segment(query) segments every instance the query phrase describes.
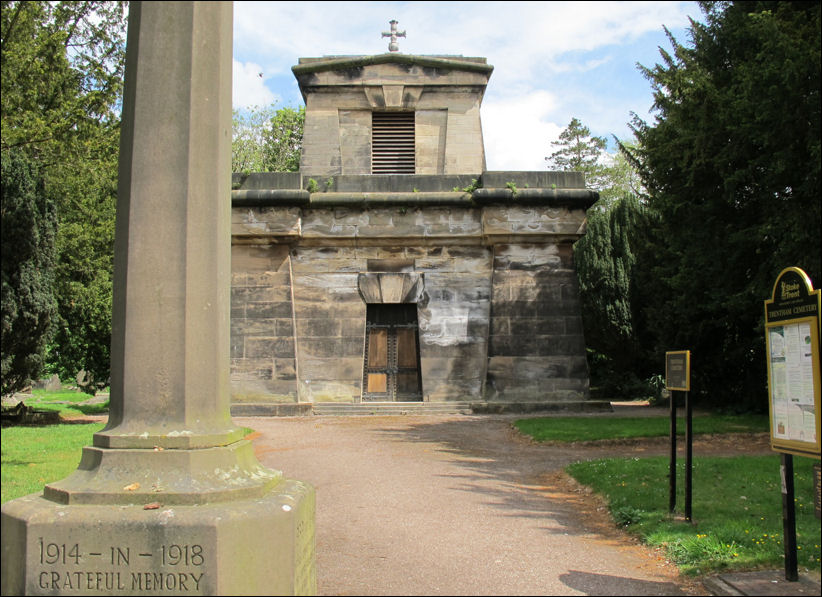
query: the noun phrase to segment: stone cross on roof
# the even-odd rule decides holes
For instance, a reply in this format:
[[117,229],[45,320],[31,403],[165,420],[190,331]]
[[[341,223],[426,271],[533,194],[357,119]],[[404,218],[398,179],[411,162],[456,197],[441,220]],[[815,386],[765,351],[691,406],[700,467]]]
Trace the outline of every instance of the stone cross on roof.
[[389,50],[391,52],[396,52],[400,49],[397,43],[397,37],[406,37],[406,31],[397,31],[397,27],[398,21],[394,20],[390,21],[391,28],[390,32],[383,32],[381,37],[390,37]]

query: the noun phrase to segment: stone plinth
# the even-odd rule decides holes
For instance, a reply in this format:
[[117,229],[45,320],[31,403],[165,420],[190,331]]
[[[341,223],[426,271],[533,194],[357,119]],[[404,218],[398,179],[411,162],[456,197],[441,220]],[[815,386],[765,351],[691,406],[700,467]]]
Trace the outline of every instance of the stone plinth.
[[[60,505],[34,494],[4,504],[2,529],[3,553],[3,595],[294,595],[316,593],[316,575],[314,565],[314,493],[308,485],[293,481],[283,481],[262,497],[186,506],[164,504],[162,492],[152,494],[157,501],[145,504],[97,505]],[[20,551],[6,553],[7,545]]]

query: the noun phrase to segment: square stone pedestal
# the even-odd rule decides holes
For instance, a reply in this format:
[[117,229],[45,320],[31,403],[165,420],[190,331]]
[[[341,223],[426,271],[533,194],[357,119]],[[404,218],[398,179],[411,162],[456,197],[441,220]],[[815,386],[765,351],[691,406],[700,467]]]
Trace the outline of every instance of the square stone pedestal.
[[194,505],[162,505],[162,494],[155,503],[128,505],[62,505],[35,494],[6,503],[2,510],[2,595],[316,595],[314,488],[302,482],[284,479],[263,497]]

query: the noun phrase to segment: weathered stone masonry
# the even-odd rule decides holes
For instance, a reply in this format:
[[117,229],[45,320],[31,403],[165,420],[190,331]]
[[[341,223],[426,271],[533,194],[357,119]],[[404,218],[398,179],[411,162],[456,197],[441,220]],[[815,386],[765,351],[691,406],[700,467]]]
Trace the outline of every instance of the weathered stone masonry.
[[[591,402],[572,245],[584,233],[586,209],[597,199],[578,173],[486,171],[479,107],[492,69],[483,58],[392,55],[305,58],[293,69],[307,105],[300,173],[234,175],[232,197],[232,255],[231,374],[233,413],[291,413],[323,403],[399,402],[468,403],[477,411],[510,408],[580,408],[598,405]],[[414,174],[372,174],[372,170],[395,162],[400,173],[412,166]]]
[[[577,404],[588,399],[588,379],[571,243],[584,231],[585,210],[595,197],[583,188],[581,179],[566,173],[487,173],[473,178],[499,186],[467,192],[317,192],[271,188],[299,181],[297,175],[251,175],[233,192],[232,385],[234,404],[359,402],[362,395],[367,301],[412,302],[417,308],[423,401],[449,401]],[[434,177],[385,177],[385,183],[402,188]],[[337,176],[334,186],[355,185],[361,176]],[[380,297],[362,288],[370,282],[382,286]],[[513,191],[499,183],[504,180],[523,190]],[[419,286],[410,296],[401,284]]]

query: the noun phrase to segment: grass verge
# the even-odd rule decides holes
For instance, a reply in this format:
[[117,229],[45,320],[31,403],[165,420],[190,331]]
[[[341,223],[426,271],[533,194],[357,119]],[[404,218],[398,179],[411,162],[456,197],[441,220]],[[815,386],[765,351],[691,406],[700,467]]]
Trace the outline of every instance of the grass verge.
[[[609,418],[583,417],[540,417],[517,420],[514,424],[517,429],[537,441],[554,441],[569,442],[668,436],[670,432],[670,417],[631,417]],[[694,434],[752,433],[769,431],[769,419],[767,415],[710,415],[692,417],[692,428]],[[685,435],[685,418],[677,418],[677,434]]]
[[36,390],[32,391],[31,397],[25,399],[25,405],[34,409],[42,411],[58,411],[63,417],[74,417],[84,415],[106,414],[110,405],[108,400],[101,402],[91,401],[92,396],[76,390],[65,389],[61,391]]
[[[699,575],[721,571],[784,567],[784,556],[779,455],[763,456],[715,457],[698,458],[693,461],[692,524],[668,513],[668,457],[608,459],[576,463],[565,469],[575,479],[605,497],[615,522],[650,546],[661,546],[684,574]],[[820,522],[813,514],[812,459],[796,457],[794,463],[796,510],[797,554],[799,569],[820,573]],[[684,508],[684,462],[678,468],[678,509]]]
[[45,484],[62,479],[75,470],[80,460],[82,446],[91,445],[93,434],[103,428],[103,423],[60,425],[7,427],[3,428],[1,441],[2,449],[0,496],[2,503],[28,494],[41,492]]

